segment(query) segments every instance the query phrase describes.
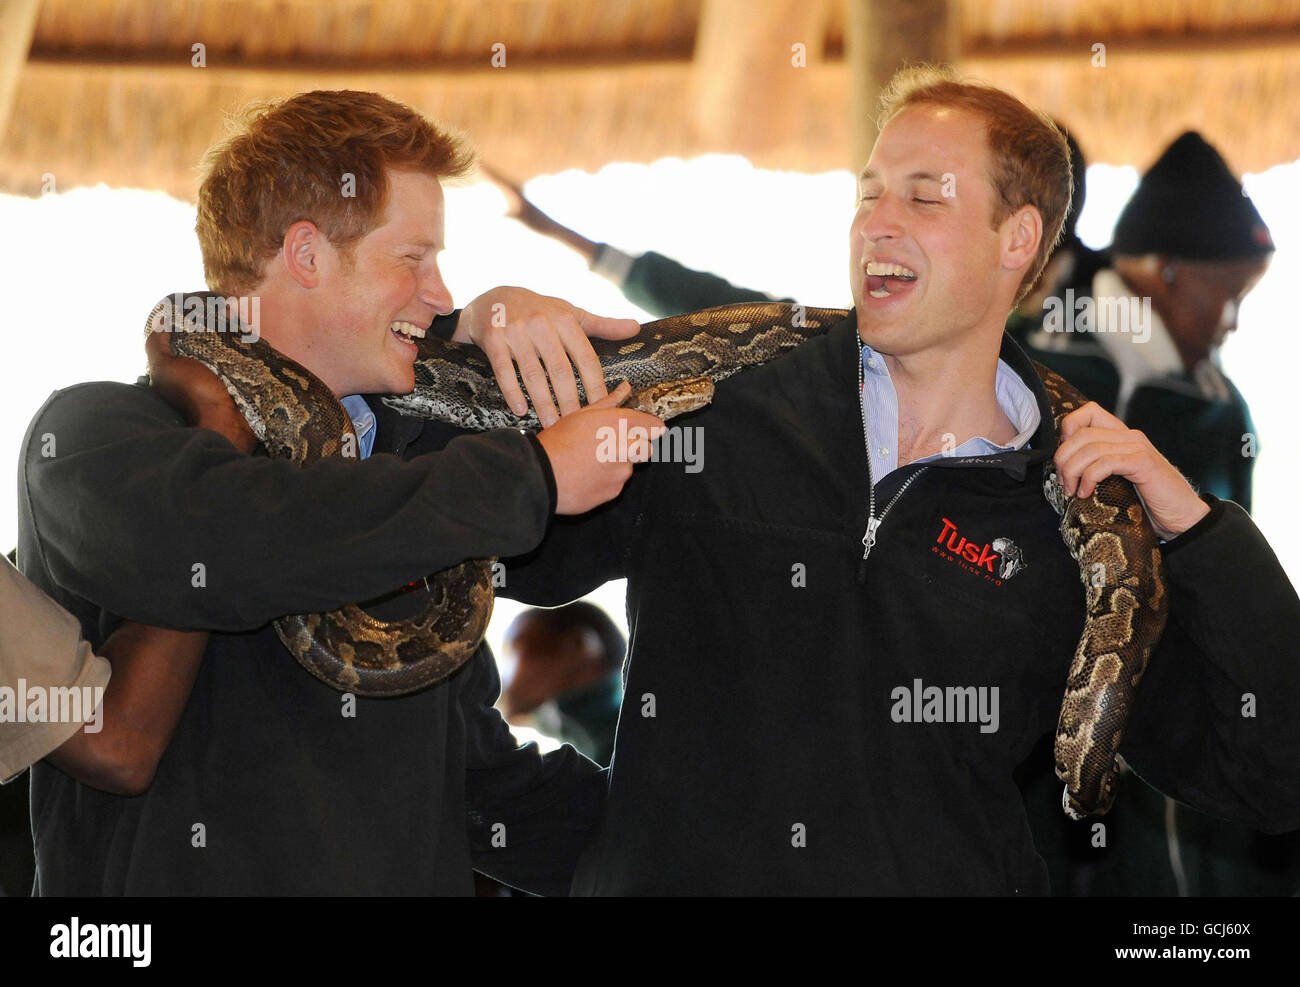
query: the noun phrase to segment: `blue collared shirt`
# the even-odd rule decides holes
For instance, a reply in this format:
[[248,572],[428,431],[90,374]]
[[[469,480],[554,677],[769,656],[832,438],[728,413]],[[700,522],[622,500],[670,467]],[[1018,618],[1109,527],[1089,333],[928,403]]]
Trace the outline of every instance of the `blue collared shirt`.
[[[861,397],[868,429],[872,481],[877,483],[897,468],[898,405],[896,391],[883,356],[864,344],[862,353],[863,367],[863,389]],[[999,406],[1019,432],[1008,445],[1000,445],[985,437],[972,437],[951,450],[931,455],[914,461],[923,462],[939,459],[992,454],[1024,447],[1039,427],[1041,415],[1034,393],[1004,361],[999,359],[995,378],[995,391]]]
[[374,445],[376,430],[376,419],[372,410],[360,395],[350,395],[342,398],[341,403],[351,419],[358,439],[360,458],[365,459],[370,455]]

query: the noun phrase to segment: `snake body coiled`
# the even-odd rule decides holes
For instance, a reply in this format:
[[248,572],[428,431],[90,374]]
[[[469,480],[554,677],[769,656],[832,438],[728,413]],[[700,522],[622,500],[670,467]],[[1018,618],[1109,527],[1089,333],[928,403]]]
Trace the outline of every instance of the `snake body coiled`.
[[[325,614],[290,614],[273,622],[282,643],[311,674],[339,690],[365,696],[394,696],[414,692],[444,679],[468,661],[480,644],[492,612],[491,559],[472,559],[426,577],[421,613],[405,621],[380,621],[352,603]],[[303,465],[328,457],[358,460],[357,438],[349,415],[321,379],[274,349],[254,333],[243,332],[235,319],[220,312],[220,331],[208,329],[204,305],[185,305],[177,295],[159,301],[150,314],[145,331],[165,333],[173,355],[196,359],[217,375],[269,455]],[[204,302],[221,296],[202,294],[186,297]]]
[[[1055,739],[1057,775],[1066,783],[1062,806],[1073,817],[1106,812],[1114,796],[1118,749],[1140,679],[1164,627],[1168,606],[1158,543],[1133,485],[1115,476],[1103,481],[1089,498],[1066,497],[1049,460],[1044,472],[1044,496],[1060,515],[1062,539],[1079,567],[1086,594],[1086,620],[1069,673]],[[383,623],[352,603],[328,614],[288,615],[275,622],[278,635],[295,658],[317,677],[339,689],[363,695],[399,695],[436,684],[461,667],[480,645],[493,606],[492,559],[466,561],[427,578],[424,610],[412,620]],[[635,340],[591,340],[609,381],[629,380],[635,392],[625,404],[668,418],[708,402],[712,384],[745,367],[760,364],[825,331],[848,314],[843,311],[774,303],[744,303],[647,323]],[[232,332],[206,331],[169,296],[153,308],[147,330],[168,330],[172,353],[200,360],[220,378],[270,455],[305,464],[327,456],[356,457],[356,439],[348,414],[319,379],[263,342]],[[475,430],[509,427],[539,428],[534,411],[521,419],[508,409],[487,359],[477,348],[450,344],[430,334],[419,343],[414,392],[383,400],[399,411]],[[1048,393],[1058,434],[1062,418],[1087,400],[1054,372],[1035,364]]]

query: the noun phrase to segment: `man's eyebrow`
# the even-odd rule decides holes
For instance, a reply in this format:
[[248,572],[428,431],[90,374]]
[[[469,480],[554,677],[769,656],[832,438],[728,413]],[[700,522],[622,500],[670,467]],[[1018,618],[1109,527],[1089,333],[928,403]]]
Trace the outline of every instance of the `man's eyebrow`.
[[[942,176],[926,171],[915,171],[910,173],[905,177],[909,180],[925,180],[938,183],[942,183],[943,179]],[[880,178],[879,175],[874,171],[868,168],[864,168],[859,176],[859,182]]]
[[403,238],[401,242],[403,246],[414,246],[426,248],[442,249],[441,244],[428,238],[418,237],[412,237],[408,238]]

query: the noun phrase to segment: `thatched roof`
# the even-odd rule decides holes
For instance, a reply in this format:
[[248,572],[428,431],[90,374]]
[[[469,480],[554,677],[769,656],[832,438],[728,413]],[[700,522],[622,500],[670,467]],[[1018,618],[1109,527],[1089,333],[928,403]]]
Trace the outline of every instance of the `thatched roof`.
[[[486,159],[521,178],[570,167],[593,169],[611,160],[643,161],[715,151],[743,153],[760,165],[815,171],[856,166],[850,105],[850,1],[870,19],[881,0],[402,0],[375,4],[356,0],[46,0],[37,4],[29,52],[18,73],[10,120],[0,151],[0,189],[36,194],[50,173],[60,189],[90,183],[159,188],[192,199],[195,163],[220,131],[223,112],[255,97],[285,95],[307,88],[365,88],[386,92],[469,132]],[[924,0],[928,10],[949,9],[958,67],[1016,92],[1064,121],[1075,131],[1091,160],[1146,165],[1183,128],[1199,128],[1241,172],[1300,158],[1300,0],[1151,2]],[[791,66],[792,44],[806,45],[807,67]],[[1105,66],[1097,65],[1097,44],[1105,45]],[[192,65],[201,43],[204,67]],[[2,0],[21,8],[35,0]],[[899,62],[919,53],[899,50]]]

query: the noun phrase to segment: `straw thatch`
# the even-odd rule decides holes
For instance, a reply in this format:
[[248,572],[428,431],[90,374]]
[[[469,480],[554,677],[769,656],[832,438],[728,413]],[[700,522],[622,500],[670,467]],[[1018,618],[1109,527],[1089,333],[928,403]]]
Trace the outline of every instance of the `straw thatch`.
[[[284,95],[307,88],[363,88],[381,90],[469,132],[487,159],[520,177],[571,167],[594,169],[606,162],[723,151],[746,154],[759,164],[813,171],[853,166],[843,0],[525,0],[366,3],[359,0],[45,0],[39,6],[27,61],[21,68],[0,156],[0,189],[36,194],[53,174],[59,189],[90,183],[162,188],[182,197],[194,196],[194,165],[221,128],[223,112],[255,97]],[[1092,160],[1145,165],[1183,128],[1199,128],[1241,172],[1300,158],[1300,0],[1191,0],[1182,3],[1099,0],[950,0],[960,67],[1018,93],[1069,124]],[[699,36],[707,14],[724,19],[709,41]],[[791,45],[805,45],[808,67],[791,66]],[[492,67],[493,45],[504,45],[505,67]],[[734,120],[720,119],[717,108],[735,104]],[[203,45],[203,67],[193,66],[195,44]],[[1098,45],[1105,45],[1105,65],[1097,64]]]

